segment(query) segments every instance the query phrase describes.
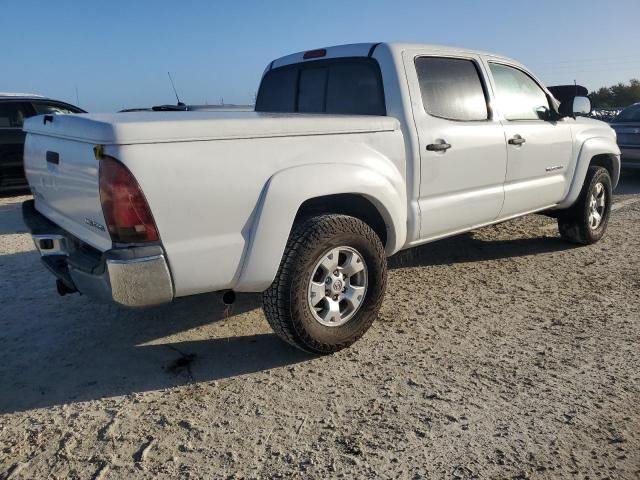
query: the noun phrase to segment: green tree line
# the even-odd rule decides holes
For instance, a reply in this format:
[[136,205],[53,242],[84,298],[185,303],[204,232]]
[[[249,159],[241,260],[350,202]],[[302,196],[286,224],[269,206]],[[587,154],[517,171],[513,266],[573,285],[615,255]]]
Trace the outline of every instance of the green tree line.
[[590,93],[589,95],[594,109],[602,109],[624,107],[640,101],[640,80],[636,79],[632,79],[628,84],[622,82],[612,86],[604,87]]

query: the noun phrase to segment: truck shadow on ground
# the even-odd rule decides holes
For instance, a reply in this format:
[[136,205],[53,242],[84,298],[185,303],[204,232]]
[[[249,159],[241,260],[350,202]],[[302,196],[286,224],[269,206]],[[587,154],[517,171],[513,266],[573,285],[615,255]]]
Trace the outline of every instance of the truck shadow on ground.
[[547,253],[572,249],[578,247],[557,237],[518,238],[503,240],[485,240],[477,238],[473,232],[463,234],[441,240],[400,252],[389,259],[389,269],[396,269],[412,267],[444,265],[477,262]]
[[0,256],[0,345],[0,414],[147,391],[158,390],[195,382],[209,382],[297,363],[314,358],[283,343],[269,329],[260,311],[260,296],[241,294],[231,310],[223,305],[220,294],[209,294],[181,299],[169,305],[141,310],[124,309],[114,305],[96,304],[82,296],[73,295],[62,298],[57,295],[52,277],[43,268],[35,251]]
[[3,219],[0,223],[0,235],[19,233],[25,233],[28,231],[22,219],[22,206],[21,202],[18,202],[0,205],[0,219]]
[[[306,361],[315,358],[286,345],[270,332],[261,311],[259,295],[240,295],[230,311],[224,306],[220,294],[209,294],[181,299],[169,305],[141,310],[124,309],[113,305],[98,304],[76,294],[62,298],[56,294],[53,278],[42,266],[35,251],[0,256],[0,288],[4,292],[0,300],[2,312],[0,319],[0,414],[30,409],[164,389],[195,382],[211,382]],[[489,241],[478,240],[470,234],[423,246],[400,254],[390,260],[390,268],[400,268],[480,261],[569,249],[570,245],[555,238],[536,238]]]
[[[310,360],[314,358],[283,343],[269,329],[261,312],[259,295],[240,295],[230,311],[223,305],[220,294],[210,294],[181,299],[169,305],[143,310],[128,310],[112,305],[100,305],[78,295],[61,298],[56,294],[53,278],[43,267],[35,251],[0,255],[0,401],[0,414],[142,392],[160,390],[190,383],[213,382]],[[501,239],[484,240],[481,235],[469,233],[402,252],[389,260],[389,267],[395,269],[477,262],[567,250],[575,247],[559,239],[553,231],[553,236],[518,238],[516,234],[500,235]],[[20,205],[0,205],[0,235],[24,232],[19,216]],[[640,173],[624,174],[616,195],[640,193]]]
[[[488,241],[477,237],[475,232],[481,232],[482,229],[458,235],[400,252],[389,259],[389,268],[394,269],[421,266],[432,266],[493,260],[504,258],[534,255],[579,248],[578,246],[568,243],[557,236],[557,231],[550,222],[550,228],[547,233],[555,236],[549,236],[522,238],[512,238]],[[640,193],[640,171],[624,171],[618,186],[613,196],[632,195]],[[498,225],[490,228],[502,228]]]

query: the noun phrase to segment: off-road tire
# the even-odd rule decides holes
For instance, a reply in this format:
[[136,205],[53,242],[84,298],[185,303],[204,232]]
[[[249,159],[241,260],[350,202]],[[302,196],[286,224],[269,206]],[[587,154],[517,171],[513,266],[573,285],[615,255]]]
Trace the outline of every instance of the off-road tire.
[[[612,202],[612,184],[610,176],[608,172],[605,168],[597,166],[591,166],[588,170],[584,183],[578,198],[574,204],[568,209],[559,211],[557,219],[559,231],[562,238],[570,242],[585,245],[593,244],[600,240],[606,231],[610,215]],[[605,191],[605,206],[601,221],[597,228],[592,228],[589,223],[590,201],[597,184],[602,184]]]
[[[305,219],[294,225],[286,246],[280,266],[274,282],[263,294],[263,308],[267,319],[276,334],[291,345],[308,352],[318,354],[329,354],[348,347],[356,341],[368,330],[378,314],[386,288],[387,264],[384,248],[379,237],[369,225],[354,217],[336,214],[326,214]],[[307,299],[309,283],[316,263],[329,248],[347,246],[357,250],[366,264],[368,284],[364,300],[352,318],[341,326],[326,326],[315,320]]]

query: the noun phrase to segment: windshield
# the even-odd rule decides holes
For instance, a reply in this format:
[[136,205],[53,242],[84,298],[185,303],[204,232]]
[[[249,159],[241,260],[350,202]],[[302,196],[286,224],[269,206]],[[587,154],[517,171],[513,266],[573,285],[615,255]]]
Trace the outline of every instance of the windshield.
[[612,123],[623,122],[640,122],[640,104],[635,104],[624,109],[618,116],[613,119]]

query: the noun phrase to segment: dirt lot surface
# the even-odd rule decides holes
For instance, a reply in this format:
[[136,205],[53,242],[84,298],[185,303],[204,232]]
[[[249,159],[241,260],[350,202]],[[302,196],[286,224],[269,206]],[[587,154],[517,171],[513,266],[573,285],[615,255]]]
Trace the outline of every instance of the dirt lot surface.
[[550,218],[531,216],[416,249],[393,259],[388,291],[380,318],[362,340],[346,351],[327,357],[311,357],[284,345],[270,331],[259,307],[259,296],[242,296],[226,316],[218,294],[184,299],[166,307],[132,312],[108,305],[97,305],[80,296],[57,297],[52,278],[40,263],[20,218],[20,197],[0,198],[0,478],[269,478],[273,477],[466,478],[640,478],[640,202],[640,175],[627,175],[618,191],[608,234],[598,245],[576,248],[561,242]]

